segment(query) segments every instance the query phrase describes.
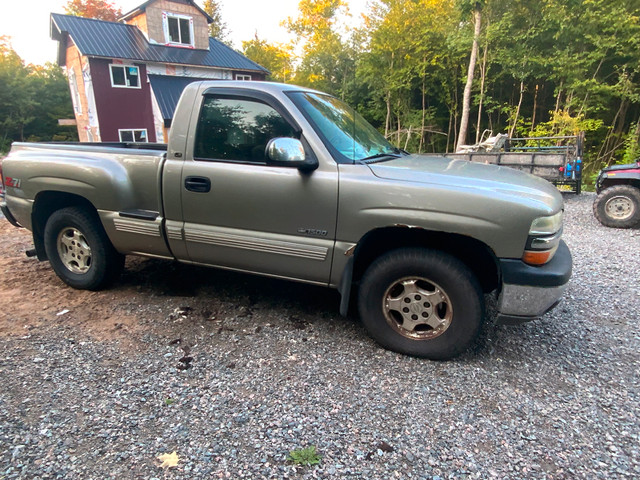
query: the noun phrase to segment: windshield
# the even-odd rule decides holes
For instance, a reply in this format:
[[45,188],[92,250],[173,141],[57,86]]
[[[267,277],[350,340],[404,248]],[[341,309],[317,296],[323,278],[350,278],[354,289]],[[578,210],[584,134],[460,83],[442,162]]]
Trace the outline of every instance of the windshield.
[[401,151],[394,147],[372,126],[352,108],[334,97],[323,94],[307,92],[292,92],[288,94],[307,119],[316,129],[320,134],[324,142],[341,163],[352,163],[398,155]]

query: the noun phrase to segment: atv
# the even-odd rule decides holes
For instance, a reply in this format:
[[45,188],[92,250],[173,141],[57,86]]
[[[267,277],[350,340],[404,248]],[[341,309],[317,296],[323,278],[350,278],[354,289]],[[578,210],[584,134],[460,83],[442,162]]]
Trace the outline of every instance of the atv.
[[630,228],[640,226],[640,158],[634,164],[612,165],[601,170],[596,181],[596,190],[598,194],[593,205],[594,215],[602,225],[617,228]]

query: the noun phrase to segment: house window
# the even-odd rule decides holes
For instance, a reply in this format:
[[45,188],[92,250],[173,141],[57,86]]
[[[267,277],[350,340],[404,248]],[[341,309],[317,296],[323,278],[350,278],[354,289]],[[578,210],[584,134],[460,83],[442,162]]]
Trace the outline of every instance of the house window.
[[140,88],[139,70],[137,66],[132,66],[111,64],[110,67],[111,81],[112,87],[121,88]]
[[237,74],[236,74],[235,78],[236,80],[245,81],[251,81],[252,79],[251,75]]
[[120,142],[148,142],[147,131],[146,129],[118,129]]
[[176,45],[193,46],[193,19],[188,16],[167,13],[163,11],[163,20],[166,43]]

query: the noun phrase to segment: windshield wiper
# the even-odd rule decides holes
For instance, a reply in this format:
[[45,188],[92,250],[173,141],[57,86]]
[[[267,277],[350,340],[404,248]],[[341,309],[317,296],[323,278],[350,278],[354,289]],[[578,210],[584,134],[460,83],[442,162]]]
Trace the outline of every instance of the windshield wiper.
[[367,163],[371,163],[377,160],[384,158],[400,158],[402,155],[398,152],[399,153],[392,152],[388,152],[390,153],[380,153],[369,156],[359,160],[362,162]]

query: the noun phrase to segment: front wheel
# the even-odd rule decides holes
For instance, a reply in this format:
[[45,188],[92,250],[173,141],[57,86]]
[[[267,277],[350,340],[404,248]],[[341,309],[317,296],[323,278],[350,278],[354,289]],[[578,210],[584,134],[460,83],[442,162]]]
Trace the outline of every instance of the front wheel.
[[359,292],[359,308],[361,319],[372,338],[386,348],[400,353],[437,360],[449,359],[463,352],[471,345],[478,335],[484,315],[484,303],[481,288],[475,276],[467,266],[455,257],[440,251],[416,248],[406,248],[389,252],[372,263],[365,273]]
[[640,225],[640,190],[630,185],[615,185],[602,190],[595,200],[593,206],[594,215],[601,224],[608,227],[621,228],[630,228]]
[[92,290],[99,290],[115,279],[122,269],[124,264],[124,256],[118,253],[112,245],[98,219],[84,209],[76,207],[68,207],[54,212],[47,221],[44,232],[44,243],[46,252],[51,265],[58,277],[73,288]]

